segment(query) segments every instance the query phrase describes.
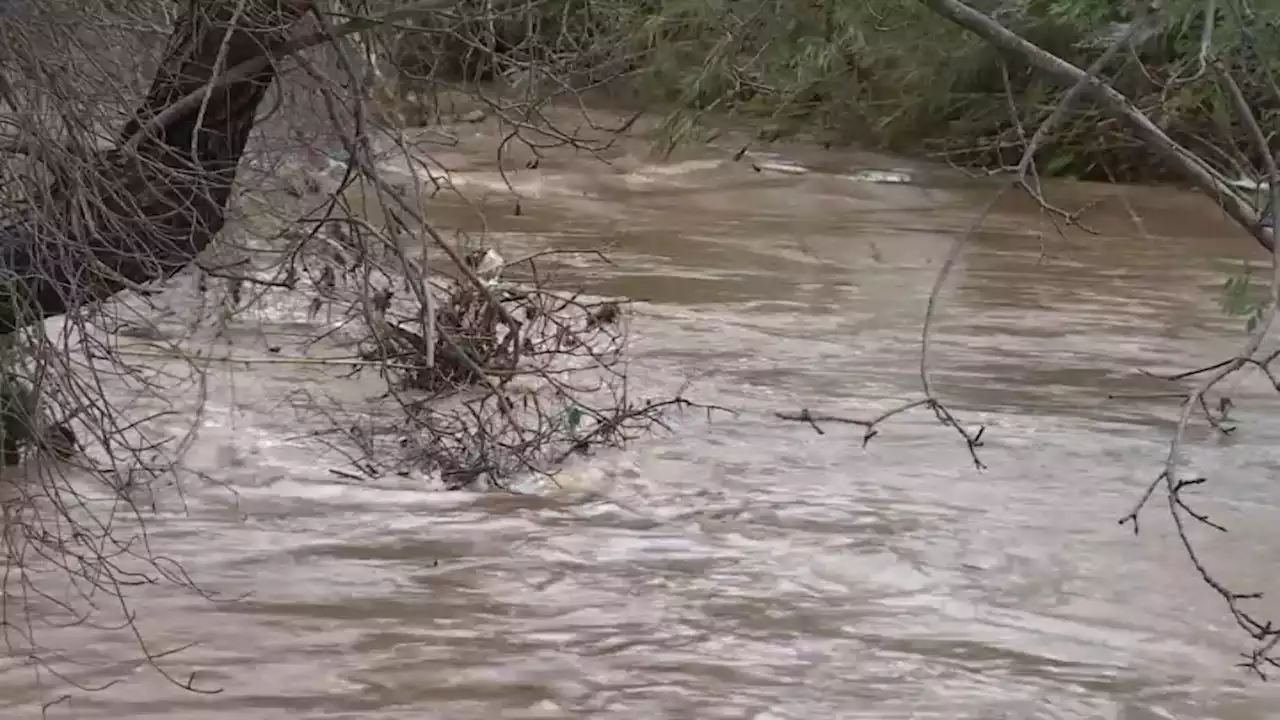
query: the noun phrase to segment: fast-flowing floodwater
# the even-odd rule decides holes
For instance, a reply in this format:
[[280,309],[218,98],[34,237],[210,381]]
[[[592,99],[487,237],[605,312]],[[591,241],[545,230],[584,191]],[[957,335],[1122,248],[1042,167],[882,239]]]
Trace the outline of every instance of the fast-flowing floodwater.
[[[967,426],[986,425],[979,472],[958,436],[923,411],[899,416],[864,448],[859,428],[826,424],[824,434],[774,416],[803,408],[864,418],[919,395],[919,332],[929,291],[955,237],[967,230],[995,188],[954,171],[865,154],[786,145],[736,161],[729,142],[661,161],[619,148],[611,164],[562,152],[511,176],[521,215],[491,163],[494,142],[479,137],[441,154],[460,190],[485,199],[483,223],[500,249],[612,247],[613,265],[565,263],[559,281],[635,301],[632,383],[654,396],[675,392],[738,411],[737,416],[686,413],[672,432],[571,466],[565,490],[523,495],[442,491],[407,480],[353,482],[328,472],[344,462],[313,444],[289,401],[309,380],[286,364],[212,373],[180,507],[170,499],[149,523],[149,541],[216,599],[164,585],[128,589],[141,631],[154,652],[195,643],[162,664],[176,680],[221,693],[187,693],[137,661],[137,638],[109,627],[63,632],[64,672],[81,684],[119,683],[48,707],[48,717],[87,718],[863,718],[1264,718],[1280,714],[1280,692],[1233,667],[1248,644],[1178,548],[1158,503],[1137,537],[1118,523],[1159,468],[1177,409],[1171,400],[1107,398],[1163,390],[1140,370],[1171,372],[1226,358],[1240,344],[1242,323],[1218,309],[1222,280],[1256,250],[1199,198],[1167,189],[1055,185],[1050,199],[1067,210],[1093,204],[1083,218],[1098,233],[1057,232],[1028,200],[1002,202],[963,254],[944,293],[933,345],[936,391]],[[1242,428],[1226,441],[1197,427],[1188,457],[1210,478],[1199,505],[1233,532],[1199,535],[1214,568],[1245,591],[1280,589],[1271,565],[1280,546],[1276,403],[1256,377],[1230,385]],[[0,676],[7,717],[34,716],[69,690],[64,682],[15,661]],[[426,205],[445,224],[480,226],[474,212],[444,198]],[[900,170],[910,177],[877,177],[866,170]]]

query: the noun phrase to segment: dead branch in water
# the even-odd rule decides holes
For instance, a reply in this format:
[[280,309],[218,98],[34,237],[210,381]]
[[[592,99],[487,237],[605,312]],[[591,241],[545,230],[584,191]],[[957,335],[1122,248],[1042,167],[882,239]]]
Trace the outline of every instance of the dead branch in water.
[[[547,276],[558,250],[534,250],[490,275],[467,250],[493,250],[483,232],[450,239],[429,220],[423,203],[456,199],[425,144],[379,115],[379,99],[349,47],[353,39],[452,3],[440,0],[408,4],[381,15],[328,14],[308,0],[192,0],[175,19],[165,3],[122,19],[104,8],[102,25],[167,39],[149,86],[136,88],[137,56],[123,58],[115,78],[91,75],[109,53],[96,45],[51,42],[63,27],[42,14],[0,28],[19,62],[5,68],[0,94],[15,119],[0,115],[5,176],[0,201],[0,288],[0,410],[20,405],[0,422],[0,442],[23,436],[23,463],[0,480],[9,599],[3,614],[10,653],[82,690],[97,689],[66,671],[75,654],[43,640],[60,632],[125,633],[154,668],[186,691],[217,692],[171,672],[160,662],[177,649],[152,647],[133,617],[127,588],[163,582],[203,595],[181,567],[148,544],[148,511],[173,498],[186,509],[185,477],[236,487],[181,462],[213,410],[206,403],[219,379],[209,365],[301,368],[284,403],[328,425],[302,434],[350,458],[336,473],[365,480],[429,473],[447,488],[505,487],[515,478],[552,474],[564,462],[666,427],[671,412],[699,406],[684,398],[635,398],[626,371],[628,304],[622,298],[586,298]],[[555,127],[539,110],[545,98],[526,88],[520,99],[482,98],[507,152],[524,142],[536,161],[550,144],[599,153],[612,141],[608,128],[581,133]],[[366,402],[327,398],[376,372],[380,396]],[[114,629],[101,619],[103,595],[120,607]],[[277,82],[286,65],[297,68],[290,83]],[[238,400],[219,395],[233,419]],[[254,316],[300,314],[296,322]],[[262,345],[240,353],[247,338]],[[405,168],[388,171],[389,155]]]

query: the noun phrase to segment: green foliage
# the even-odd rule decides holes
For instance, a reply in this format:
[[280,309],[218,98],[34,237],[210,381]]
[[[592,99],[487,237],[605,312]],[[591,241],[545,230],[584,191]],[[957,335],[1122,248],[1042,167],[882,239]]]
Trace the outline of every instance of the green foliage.
[[[12,465],[18,462],[24,449],[32,442],[38,408],[36,388],[32,384],[28,371],[29,350],[20,333],[0,334],[0,465]],[[25,303],[15,292],[11,283],[0,283],[0,316],[12,327],[14,318],[26,311]]]
[[1222,288],[1221,307],[1224,313],[1232,317],[1245,317],[1245,331],[1251,334],[1260,320],[1267,304],[1266,294],[1255,287],[1252,282],[1252,267],[1245,261],[1239,271],[1231,275],[1225,280]]
[[[737,117],[784,134],[806,133],[831,143],[849,142],[985,165],[1009,162],[1022,152],[1009,101],[1029,134],[1063,90],[911,0],[562,0],[552,4],[564,17],[591,18],[590,27],[578,20],[574,29],[594,35],[591,47],[625,60],[629,81],[645,106],[669,108],[666,137],[672,143],[698,138],[698,126],[709,118]],[[1202,71],[1200,52],[1205,20],[1202,0],[1170,0],[1147,32],[1133,39],[1133,51],[1106,72],[1109,79],[1176,137],[1199,151],[1210,136],[1217,146],[1249,146],[1210,72]],[[974,4],[1019,34],[1079,66],[1086,66],[1134,20],[1128,8],[1138,5],[1107,0],[974,0]],[[1280,3],[1256,3],[1256,16],[1239,18],[1232,3],[1221,2],[1213,26],[1211,53],[1240,69],[1240,80],[1264,128],[1280,122],[1280,102],[1268,92],[1267,70],[1280,75]],[[1159,178],[1164,172],[1151,166],[1149,155],[1086,102],[1080,104],[1039,158],[1049,174]],[[1248,164],[1247,153],[1229,150],[1213,158],[1233,173]]]
[[[432,14],[419,31],[404,33],[394,54],[404,76],[422,80],[528,74],[561,91],[606,84],[622,90],[641,107],[667,111],[661,139],[669,146],[700,139],[710,123],[742,121],[771,137],[802,134],[830,143],[852,143],[980,166],[1012,164],[1021,154],[1026,137],[1049,113],[1065,89],[929,10],[921,0],[548,0],[496,9],[488,0],[464,0],[456,12]],[[1280,125],[1280,105],[1269,74],[1280,78],[1280,2],[1254,3],[1250,16],[1236,0],[1218,2],[1216,16],[1207,22],[1203,0],[1165,0],[1155,18],[1135,18],[1132,10],[1145,4],[1101,0],[969,0],[1014,32],[1082,68],[1141,21],[1141,30],[1103,75],[1169,133],[1231,177],[1259,164],[1244,127],[1205,61],[1222,60],[1230,65],[1263,129]],[[1172,178],[1123,127],[1084,101],[1077,103],[1037,158],[1043,174],[1105,179],[1163,180]]]

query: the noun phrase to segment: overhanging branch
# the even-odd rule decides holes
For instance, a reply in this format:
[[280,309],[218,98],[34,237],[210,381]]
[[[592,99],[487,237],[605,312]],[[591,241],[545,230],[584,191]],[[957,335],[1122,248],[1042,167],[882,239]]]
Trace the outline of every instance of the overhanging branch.
[[996,48],[1018,57],[1063,85],[1070,87],[1082,83],[1086,94],[1111,116],[1129,126],[1139,140],[1178,170],[1197,188],[1217,202],[1231,218],[1248,231],[1268,251],[1272,251],[1273,241],[1260,225],[1257,210],[1228,184],[1220,174],[1170,137],[1137,108],[1127,97],[1105,82],[1013,33],[990,17],[959,0],[920,0],[931,10],[990,43]]

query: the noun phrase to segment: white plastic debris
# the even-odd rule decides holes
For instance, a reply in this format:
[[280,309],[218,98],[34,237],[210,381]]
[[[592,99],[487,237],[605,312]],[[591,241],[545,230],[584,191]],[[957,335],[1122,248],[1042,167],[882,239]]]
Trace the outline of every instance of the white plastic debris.
[[912,176],[905,172],[892,170],[862,169],[846,175],[848,179],[860,182],[883,184],[907,184],[912,182]]

